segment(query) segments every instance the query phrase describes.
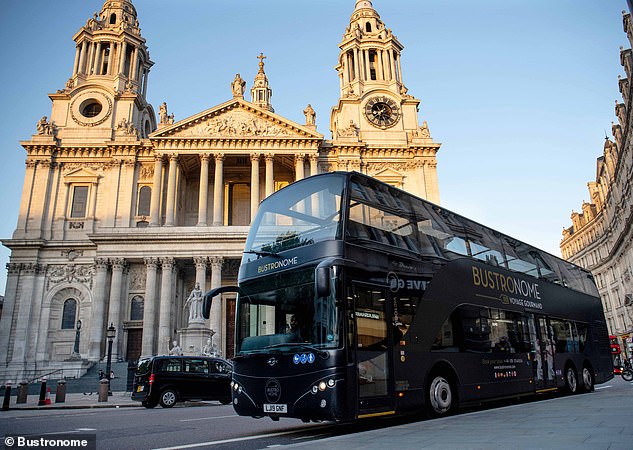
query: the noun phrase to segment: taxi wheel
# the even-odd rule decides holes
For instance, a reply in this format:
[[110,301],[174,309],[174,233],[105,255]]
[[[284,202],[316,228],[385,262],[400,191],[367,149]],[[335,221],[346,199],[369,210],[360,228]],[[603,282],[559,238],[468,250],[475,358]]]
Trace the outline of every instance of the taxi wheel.
[[164,408],[170,408],[174,406],[177,401],[177,394],[175,390],[171,389],[167,389],[162,391],[160,395],[159,401],[160,405]]

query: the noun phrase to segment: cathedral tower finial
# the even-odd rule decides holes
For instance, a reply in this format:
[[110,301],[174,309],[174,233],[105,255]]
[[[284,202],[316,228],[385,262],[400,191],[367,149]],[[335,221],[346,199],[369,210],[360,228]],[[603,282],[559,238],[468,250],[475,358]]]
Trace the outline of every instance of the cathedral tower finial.
[[274,112],[272,105],[270,100],[272,96],[272,91],[269,86],[268,79],[264,71],[264,61],[267,57],[261,52],[257,57],[259,60],[259,70],[254,80],[253,86],[251,89],[252,103],[269,111]]

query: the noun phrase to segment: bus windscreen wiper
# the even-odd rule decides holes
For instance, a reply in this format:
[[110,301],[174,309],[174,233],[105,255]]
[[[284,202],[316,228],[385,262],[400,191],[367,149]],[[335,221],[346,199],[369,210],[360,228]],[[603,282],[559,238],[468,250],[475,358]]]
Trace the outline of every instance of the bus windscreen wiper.
[[329,353],[325,351],[304,343],[294,342],[287,342],[285,343],[279,343],[271,345],[265,347],[265,349],[270,349],[284,347],[286,346],[291,347],[298,347],[309,350],[315,353],[321,357],[325,359],[329,356]]
[[242,253],[254,254],[260,257],[272,256],[275,257],[279,258],[282,257],[278,254],[273,252],[262,251],[248,250],[250,251],[245,251]]

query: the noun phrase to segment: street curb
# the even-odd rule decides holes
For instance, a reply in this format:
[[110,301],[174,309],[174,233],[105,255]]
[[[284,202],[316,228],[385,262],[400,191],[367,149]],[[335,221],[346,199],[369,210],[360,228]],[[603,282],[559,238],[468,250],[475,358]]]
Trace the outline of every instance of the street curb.
[[[112,408],[128,408],[133,407],[146,409],[139,403],[110,404],[103,402],[104,404],[71,405],[55,405],[37,406],[11,407],[6,411],[35,410],[52,410],[75,409],[89,409]],[[210,403],[200,402],[183,402],[175,405],[174,408],[185,407],[193,407],[210,406]]]

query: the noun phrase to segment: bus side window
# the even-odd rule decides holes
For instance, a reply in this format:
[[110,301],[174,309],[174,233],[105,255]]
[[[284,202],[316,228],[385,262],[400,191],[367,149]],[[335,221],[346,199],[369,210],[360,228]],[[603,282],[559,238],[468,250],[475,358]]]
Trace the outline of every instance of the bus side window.
[[587,324],[581,323],[576,323],[578,334],[579,352],[584,353],[587,340],[587,336],[588,328]]
[[487,353],[492,351],[490,337],[490,327],[489,312],[487,308],[483,308],[470,306],[461,306],[458,308],[463,334],[463,347],[464,351],[469,352]]
[[442,351],[459,352],[458,340],[454,332],[453,321],[455,314],[453,314],[443,323],[431,347],[431,351]]

